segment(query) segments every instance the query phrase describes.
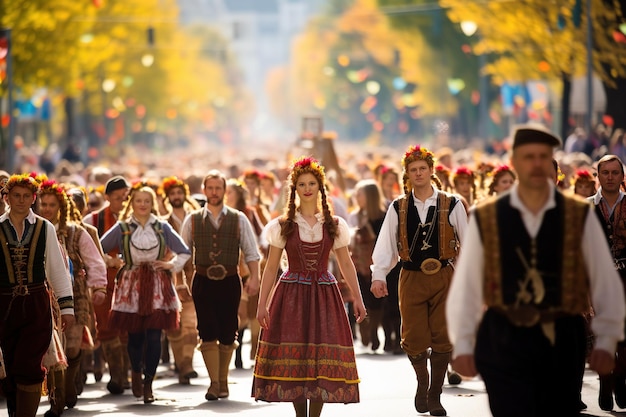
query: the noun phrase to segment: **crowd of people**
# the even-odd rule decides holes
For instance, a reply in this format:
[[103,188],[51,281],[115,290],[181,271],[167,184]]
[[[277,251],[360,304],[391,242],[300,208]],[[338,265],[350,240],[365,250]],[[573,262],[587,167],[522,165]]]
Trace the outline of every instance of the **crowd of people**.
[[[76,405],[91,372],[97,382],[108,372],[107,391],[120,396],[127,390],[148,405],[156,400],[152,385],[159,363],[172,356],[179,383],[186,386],[199,375],[192,363],[198,350],[211,380],[204,397],[208,402],[229,398],[228,377],[233,357],[237,369],[253,363],[252,397],[261,401],[292,403],[297,417],[319,417],[326,402],[352,403],[361,401],[354,344],[377,354],[406,355],[418,382],[413,404],[417,412],[438,416],[448,415],[441,398],[446,377],[451,385],[480,373],[485,382],[493,416],[576,415],[587,406],[579,398],[585,364],[600,374],[599,403],[601,409],[626,408],[626,358],[623,281],[626,277],[626,217],[623,162],[617,155],[607,154],[595,161],[581,154],[557,152],[562,140],[541,126],[526,126],[515,130],[509,155],[467,155],[466,151],[411,145],[400,155],[347,155],[341,172],[333,172],[309,155],[284,162],[256,159],[236,164],[217,163],[200,172],[151,164],[83,166],[60,162],[53,172],[1,173],[3,213],[0,218],[0,268],[6,269],[0,280],[0,343],[7,375],[0,383],[10,416],[35,416],[43,384],[51,403],[45,417],[56,417]],[[243,332],[250,331],[250,358],[242,357]]]

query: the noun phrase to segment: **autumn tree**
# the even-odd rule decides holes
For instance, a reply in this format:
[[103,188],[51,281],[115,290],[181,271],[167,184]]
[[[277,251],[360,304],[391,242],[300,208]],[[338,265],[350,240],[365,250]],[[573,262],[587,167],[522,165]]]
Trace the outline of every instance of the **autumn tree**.
[[[493,76],[496,83],[525,81],[534,79],[563,80],[562,107],[564,114],[562,121],[562,136],[566,136],[570,127],[568,122],[569,96],[572,77],[584,75],[586,71],[586,32],[588,25],[585,10],[587,2],[580,0],[564,0],[556,2],[546,2],[538,0],[528,0],[521,2],[502,2],[498,1],[468,2],[461,0],[441,0],[442,7],[448,8],[448,15],[452,21],[470,20],[475,22],[480,30],[481,40],[474,48],[477,54],[489,54],[491,63],[485,70]],[[608,100],[606,114],[612,116],[616,127],[624,127],[626,123],[626,105],[618,98],[623,96],[626,72],[626,38],[620,30],[620,24],[624,23],[622,1],[590,0],[592,8],[591,21],[593,29],[593,71],[603,82]]]
[[[239,123],[247,115],[246,96],[240,81],[230,76],[235,65],[232,61],[227,62],[209,51],[215,43],[216,35],[209,30],[200,31],[179,27],[176,0],[146,0],[130,2],[95,0],[90,2],[27,0],[0,0],[0,25],[11,28],[13,41],[14,84],[27,97],[35,88],[46,87],[50,93],[64,98],[68,111],[67,135],[71,141],[76,139],[70,119],[80,113],[90,128],[96,127],[90,145],[99,146],[132,139],[133,134],[176,128],[188,123],[200,130],[210,130]],[[103,120],[109,125],[110,135],[103,131]],[[102,88],[106,80],[107,92]]]
[[[282,109],[287,113],[279,116],[297,120],[301,115],[322,114],[327,127],[338,132],[340,136],[355,140],[367,139],[390,143],[425,133],[426,126],[430,126],[439,117],[446,117],[457,112],[457,103],[449,99],[446,82],[440,75],[448,73],[447,69],[427,70],[435,58],[432,50],[419,36],[391,28],[388,18],[379,11],[374,0],[360,0],[352,2],[333,2],[333,13],[324,15],[312,20],[306,29],[293,44],[292,63],[288,70],[276,70],[267,85],[275,89],[272,93],[274,109]],[[284,91],[290,91],[289,105],[285,105]]]

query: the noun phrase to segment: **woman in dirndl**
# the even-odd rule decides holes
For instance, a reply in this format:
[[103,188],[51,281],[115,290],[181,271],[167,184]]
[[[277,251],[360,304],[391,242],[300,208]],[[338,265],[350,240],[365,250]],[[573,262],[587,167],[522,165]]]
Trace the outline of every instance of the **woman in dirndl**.
[[173,284],[173,274],[182,270],[191,253],[180,236],[176,233],[168,223],[157,218],[158,208],[156,195],[153,188],[140,183],[133,187],[126,207],[116,225],[109,230],[101,239],[102,246],[105,253],[117,248],[122,256],[123,264],[117,275],[111,311],[111,326],[128,332],[128,351],[132,368],[131,388],[135,397],[143,397],[144,403],[151,403],[155,401],[152,389],[152,384],[161,355],[161,336],[162,330],[176,329],[179,324],[179,316],[181,305]]
[[[324,403],[359,403],[358,376],[353,345],[353,337],[344,303],[335,278],[327,268],[331,249],[335,254],[340,271],[354,296],[354,313],[358,323],[365,319],[366,313],[354,266],[348,248],[350,237],[349,227],[344,220],[332,215],[325,190],[324,168],[313,158],[301,158],[293,164],[289,180],[289,201],[284,215],[271,221],[266,227],[269,254],[262,278],[257,317],[262,328],[254,369],[253,394],[256,400],[293,403],[297,417],[316,417],[320,415]],[[283,250],[286,251],[289,266],[276,281]]]

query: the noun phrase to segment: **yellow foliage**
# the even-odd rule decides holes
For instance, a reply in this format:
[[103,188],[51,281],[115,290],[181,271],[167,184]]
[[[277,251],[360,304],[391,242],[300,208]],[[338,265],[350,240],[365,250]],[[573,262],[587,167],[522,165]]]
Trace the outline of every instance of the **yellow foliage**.
[[[586,29],[587,25],[585,13],[586,1],[582,1],[581,22],[579,27],[575,27],[573,12],[576,0],[565,0],[557,2],[547,2],[543,0],[470,2],[465,0],[440,0],[441,7],[447,8],[449,18],[456,23],[466,20],[475,22],[478,26],[477,39],[474,50],[478,54],[491,54],[492,62],[487,68],[488,73],[492,74],[496,83],[520,81],[539,78],[546,79],[557,79],[563,75],[578,76],[586,72]],[[623,19],[615,7],[610,7],[602,0],[592,0],[592,13],[594,37],[594,71],[607,82],[611,81],[610,70],[615,69],[614,74],[626,76],[626,50],[612,41],[612,33]],[[540,72],[537,67],[541,61],[546,61],[551,69],[547,72]]]

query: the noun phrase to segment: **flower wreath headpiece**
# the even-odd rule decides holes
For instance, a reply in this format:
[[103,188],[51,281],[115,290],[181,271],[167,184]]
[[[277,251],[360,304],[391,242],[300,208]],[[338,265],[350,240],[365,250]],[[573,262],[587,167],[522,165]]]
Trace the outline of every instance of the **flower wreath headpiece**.
[[161,189],[166,196],[172,188],[177,187],[183,188],[185,194],[188,194],[188,187],[184,181],[175,176],[171,176],[163,179],[161,186]]
[[64,201],[66,197],[66,192],[62,185],[57,183],[55,180],[45,180],[40,184],[39,194],[42,195],[46,194],[51,195],[55,195],[60,202]]
[[489,178],[490,177],[494,177],[504,172],[512,172],[512,171],[511,167],[505,164],[501,164],[499,165],[498,165],[488,173]]
[[294,180],[304,173],[312,173],[321,179],[323,183],[325,178],[324,167],[315,159],[311,157],[302,157],[294,161],[292,168],[292,177]]
[[14,174],[5,182],[2,189],[3,193],[7,193],[16,186],[24,187],[30,189],[35,195],[39,190],[39,182],[30,174]]
[[574,176],[574,183],[576,183],[580,181],[583,182],[595,182],[595,179],[592,173],[585,169],[580,169],[578,170],[577,170]]
[[466,176],[464,177],[474,178],[474,174],[472,170],[467,167],[463,166],[456,168],[453,174],[453,178],[457,178],[459,177]]
[[426,148],[419,145],[415,145],[408,148],[408,150],[406,151],[402,160],[402,164],[405,169],[409,164],[418,160],[423,160],[427,162],[429,166],[434,166],[434,155],[431,151]]

